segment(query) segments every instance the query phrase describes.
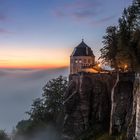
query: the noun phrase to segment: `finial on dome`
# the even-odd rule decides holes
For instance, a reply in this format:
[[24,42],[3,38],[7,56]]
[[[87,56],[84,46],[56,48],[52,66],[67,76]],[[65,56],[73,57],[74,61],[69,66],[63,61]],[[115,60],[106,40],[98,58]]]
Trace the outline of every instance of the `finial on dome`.
[[82,38],[82,42],[84,42],[84,38]]

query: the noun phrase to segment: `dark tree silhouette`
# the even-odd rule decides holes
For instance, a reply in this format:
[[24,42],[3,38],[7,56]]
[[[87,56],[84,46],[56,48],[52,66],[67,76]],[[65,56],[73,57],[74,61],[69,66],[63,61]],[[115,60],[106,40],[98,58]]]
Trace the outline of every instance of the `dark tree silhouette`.
[[125,8],[121,17],[120,19],[119,17],[119,22],[117,27],[112,26],[108,27],[106,31],[106,35],[103,38],[103,43],[104,47],[101,50],[101,55],[100,59],[102,59],[102,63],[106,63],[117,70],[119,67],[119,69],[123,69],[126,65],[128,68],[128,70],[134,71],[139,70],[140,64],[140,38],[139,40],[140,34],[140,4],[139,0],[134,0],[132,5],[127,8],[128,9]]

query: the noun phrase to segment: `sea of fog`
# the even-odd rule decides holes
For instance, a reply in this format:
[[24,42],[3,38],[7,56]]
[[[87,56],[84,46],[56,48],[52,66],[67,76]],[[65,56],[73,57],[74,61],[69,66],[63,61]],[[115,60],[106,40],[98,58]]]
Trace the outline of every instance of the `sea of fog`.
[[46,83],[50,79],[58,77],[59,75],[68,76],[68,68],[60,68],[58,69],[39,70],[25,69],[16,69],[12,70],[4,69],[0,69],[0,129],[5,129],[7,133],[8,132],[11,132],[14,127],[16,126],[17,122],[28,117],[26,113],[25,112],[30,110],[31,105],[33,100],[34,99],[41,96],[42,92],[42,88]]

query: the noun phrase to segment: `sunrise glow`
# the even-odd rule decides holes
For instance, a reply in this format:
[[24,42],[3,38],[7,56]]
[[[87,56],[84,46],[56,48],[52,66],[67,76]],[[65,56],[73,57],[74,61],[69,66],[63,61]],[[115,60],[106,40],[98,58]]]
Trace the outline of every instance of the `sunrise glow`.
[[120,0],[116,3],[112,0],[108,0],[108,2],[101,1],[95,0],[96,1],[88,0],[73,0],[69,1],[63,0],[61,2],[57,1],[40,0],[21,0],[23,1],[15,0],[1,0],[0,3],[0,64],[0,68],[52,68],[68,66],[69,64],[69,58],[70,54],[74,47],[80,43],[82,38],[84,38],[86,43],[94,50],[94,54],[97,58],[100,54],[100,48],[102,48],[102,37],[104,33],[107,26],[116,24],[122,12],[123,8],[128,6],[133,0]]
[[34,48],[35,49],[29,48],[26,49],[22,48],[16,48],[12,49],[8,48],[10,49],[2,49],[0,52],[0,68],[52,68],[63,67],[68,66],[69,62],[69,50],[64,48],[58,49],[53,49],[47,48],[49,49],[43,49],[45,50]]

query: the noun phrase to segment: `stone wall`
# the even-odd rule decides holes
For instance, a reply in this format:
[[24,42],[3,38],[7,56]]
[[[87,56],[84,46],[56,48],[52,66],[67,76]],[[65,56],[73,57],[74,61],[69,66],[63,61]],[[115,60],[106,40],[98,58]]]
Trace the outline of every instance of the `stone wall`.
[[82,67],[89,67],[95,65],[95,56],[71,56],[70,59],[70,74],[74,74],[81,71],[82,69]]

